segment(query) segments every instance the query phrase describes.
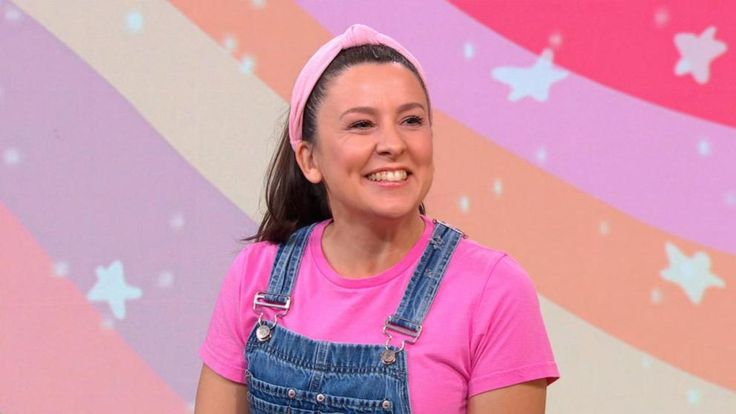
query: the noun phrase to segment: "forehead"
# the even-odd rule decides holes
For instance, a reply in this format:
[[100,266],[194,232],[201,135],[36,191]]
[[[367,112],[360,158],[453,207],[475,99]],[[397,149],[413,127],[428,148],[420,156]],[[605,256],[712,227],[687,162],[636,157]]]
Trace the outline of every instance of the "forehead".
[[325,104],[340,105],[367,104],[391,101],[402,101],[411,100],[426,103],[426,96],[418,77],[410,70],[402,64],[394,62],[387,63],[364,63],[351,66],[342,71],[339,75],[331,80],[326,89]]

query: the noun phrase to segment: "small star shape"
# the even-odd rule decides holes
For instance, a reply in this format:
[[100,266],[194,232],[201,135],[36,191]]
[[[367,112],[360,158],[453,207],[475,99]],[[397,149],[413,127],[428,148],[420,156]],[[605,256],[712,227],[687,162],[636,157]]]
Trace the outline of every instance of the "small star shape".
[[232,35],[226,35],[223,40],[223,45],[227,50],[231,52],[235,50],[237,46],[237,39]]
[[139,288],[128,285],[124,278],[123,264],[117,259],[108,267],[98,266],[96,269],[97,281],[87,295],[87,299],[92,302],[107,302],[116,318],[121,320],[125,318],[126,309],[125,304],[126,300],[138,299],[142,296],[142,292]]
[[675,66],[674,71],[676,75],[681,76],[690,73],[697,83],[704,84],[708,82],[710,75],[710,65],[715,58],[723,54],[728,49],[725,43],[714,38],[716,30],[715,26],[710,26],[703,31],[703,33],[698,36],[692,33],[679,33],[674,36],[674,43],[681,57]]
[[687,399],[689,404],[692,405],[696,405],[700,403],[702,398],[702,394],[699,390],[693,389],[691,389],[687,391]]
[[253,74],[255,65],[255,61],[253,57],[249,56],[246,56],[241,60],[240,65],[240,71],[245,74],[249,75]]
[[184,216],[182,213],[178,212],[173,214],[172,214],[169,219],[169,225],[172,229],[177,230],[181,229],[184,226],[185,222]]
[[59,277],[64,277],[68,276],[69,270],[69,266],[67,262],[63,261],[59,261],[53,264],[53,275]]
[[492,77],[500,82],[507,84],[511,87],[511,91],[508,97],[509,101],[517,101],[525,97],[530,97],[540,102],[547,101],[549,94],[550,87],[555,83],[567,77],[569,72],[557,69],[553,65],[553,51],[547,47],[531,67],[514,67],[508,66],[495,68],[492,72]]
[[545,148],[540,146],[537,150],[535,155],[537,160],[540,164],[543,164],[547,159],[547,152]]
[[500,197],[503,191],[503,183],[501,179],[497,177],[494,181],[493,186],[493,191],[496,196],[496,197]]
[[21,154],[17,149],[13,148],[9,148],[4,151],[3,155],[4,163],[9,166],[14,166],[20,163],[21,159]]
[[711,153],[711,147],[709,141],[705,139],[701,139],[698,143],[698,151],[701,156],[705,157],[710,155]]
[[681,287],[692,303],[697,304],[702,302],[705,290],[711,287],[725,288],[725,281],[721,279],[710,271],[710,258],[705,252],[696,252],[691,258],[686,255],[672,243],[667,242],[665,248],[669,261],[669,267],[660,272],[661,277],[666,280],[674,283]]
[[138,33],[142,31],[144,23],[143,15],[137,10],[131,10],[126,16],[126,24],[127,28],[130,33]]
[[469,209],[470,205],[470,201],[468,197],[469,196],[462,195],[464,196],[461,196],[458,203],[460,209],[463,213],[467,213]]
[[463,52],[465,59],[469,60],[473,58],[475,55],[475,47],[472,43],[468,42],[466,42],[463,47]]

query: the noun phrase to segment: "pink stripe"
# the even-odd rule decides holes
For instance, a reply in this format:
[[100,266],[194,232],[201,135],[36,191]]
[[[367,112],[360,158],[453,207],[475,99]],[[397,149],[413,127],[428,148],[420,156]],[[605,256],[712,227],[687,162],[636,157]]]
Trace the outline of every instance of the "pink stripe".
[[[340,33],[348,24],[360,21],[394,37],[414,53],[425,68],[434,106],[519,156],[538,164],[537,151],[543,147],[547,156],[542,168],[571,184],[644,222],[687,239],[731,253],[736,253],[736,202],[728,201],[736,196],[736,171],[736,130],[668,110],[633,98],[572,74],[552,87],[548,102],[538,102],[528,98],[515,102],[508,101],[509,88],[491,78],[491,70],[500,66],[532,66],[535,56],[491,31],[449,4],[437,2],[390,2],[386,0],[345,4],[326,3],[313,0],[299,0],[300,4],[333,33]],[[474,57],[468,60],[463,57],[463,47],[468,41],[476,47]],[[698,154],[698,142],[707,139],[712,152],[706,156]]]
[[720,7],[688,0],[672,0],[665,2],[634,1],[622,2],[596,2],[595,7],[581,8],[578,2],[555,2],[553,7],[545,7],[551,1],[515,3],[513,7],[488,7],[487,3],[474,0],[450,0],[453,4],[486,26],[531,51],[538,51],[554,42],[554,35],[560,40],[556,43],[556,63],[605,85],[666,107],[730,126],[736,126],[736,111],[733,86],[736,82],[736,71],[728,69],[736,66],[736,53],[724,53],[711,61],[708,82],[703,84],[696,82],[690,74],[674,76],[674,67],[681,57],[672,39],[679,33],[692,33],[699,36],[705,29],[711,26],[717,29],[714,39],[725,42],[732,49],[736,44],[736,2],[721,2]]

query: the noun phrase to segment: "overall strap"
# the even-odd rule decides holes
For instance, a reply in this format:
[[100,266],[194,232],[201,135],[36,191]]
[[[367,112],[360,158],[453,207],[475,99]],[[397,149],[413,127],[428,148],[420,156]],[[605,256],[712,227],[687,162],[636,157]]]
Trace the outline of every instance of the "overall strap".
[[387,331],[392,330],[412,337],[408,342],[413,343],[417,340],[421,332],[423,321],[434,299],[451,257],[460,240],[465,236],[461,231],[434,219],[435,227],[429,244],[425,250],[412,276],[396,312],[388,317],[383,329],[390,342],[391,336]]
[[280,244],[274,262],[269,279],[268,286],[266,292],[258,292],[255,297],[253,308],[257,311],[257,306],[262,306],[280,309],[284,311],[282,316],[288,311],[291,300],[290,296],[296,279],[303,252],[308,241],[309,236],[317,222],[299,229],[291,235],[287,242]]

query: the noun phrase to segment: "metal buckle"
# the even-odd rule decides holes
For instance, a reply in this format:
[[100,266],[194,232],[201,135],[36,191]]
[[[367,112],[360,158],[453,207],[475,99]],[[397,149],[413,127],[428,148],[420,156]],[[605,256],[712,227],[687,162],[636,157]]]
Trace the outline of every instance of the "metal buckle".
[[255,295],[253,305],[253,310],[259,317],[259,321],[263,320],[262,319],[263,313],[257,309],[260,306],[282,310],[284,312],[277,312],[274,316],[274,323],[277,323],[278,318],[286,316],[290,307],[291,301],[291,297],[284,295],[278,295],[286,298],[286,303],[284,304],[272,302],[266,300],[266,296],[269,292],[257,292]]
[[286,303],[284,304],[274,302],[270,302],[266,300],[266,296],[269,292],[257,292],[255,295],[253,305],[253,310],[256,311],[258,306],[261,306],[283,310],[284,310],[283,314],[285,315],[289,310],[291,301],[291,296],[279,295],[278,296],[286,296]]
[[403,342],[408,342],[411,344],[415,344],[421,334],[422,330],[422,325],[419,325],[419,329],[416,331],[408,329],[390,322],[391,315],[389,316],[384,324],[383,332],[390,340],[393,336],[388,332],[389,330],[397,332],[410,337],[410,339],[401,340]]
[[390,322],[391,315],[389,315],[382,329],[383,333],[387,338],[385,344],[385,348],[389,349],[391,340],[393,339],[393,335],[387,331],[392,331],[400,333],[409,337],[406,339],[402,339],[401,343],[398,350],[395,352],[399,352],[404,349],[407,342],[411,344],[415,344],[421,334],[422,330],[422,326],[420,324],[418,330],[416,331],[408,329]]

